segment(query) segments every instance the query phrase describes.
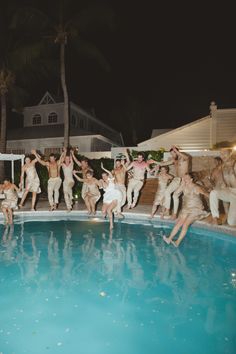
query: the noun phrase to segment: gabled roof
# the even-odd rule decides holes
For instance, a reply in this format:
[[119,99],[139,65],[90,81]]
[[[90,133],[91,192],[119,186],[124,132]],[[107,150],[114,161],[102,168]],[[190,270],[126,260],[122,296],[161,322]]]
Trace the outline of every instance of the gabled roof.
[[165,133],[159,135],[155,137],[142,142],[138,144],[138,146],[142,146],[147,144],[154,143],[161,137],[162,138],[169,135],[170,134],[172,134],[193,126],[199,123],[204,121],[212,119],[211,118],[211,116],[209,114],[208,116],[198,119],[190,123],[184,125],[175,129],[173,129]]
[[39,103],[39,105],[48,104],[52,104],[59,103],[59,100],[56,98],[57,97],[51,94],[47,91],[46,92]]

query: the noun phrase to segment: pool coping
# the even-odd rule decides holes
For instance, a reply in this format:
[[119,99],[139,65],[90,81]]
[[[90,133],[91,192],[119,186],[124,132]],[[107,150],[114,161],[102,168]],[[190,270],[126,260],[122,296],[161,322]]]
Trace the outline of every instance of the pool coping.
[[[86,210],[73,210],[69,212],[65,210],[57,210],[52,212],[47,210],[31,211],[25,211],[19,210],[14,213],[15,223],[26,221],[26,222],[33,221],[38,221],[38,218],[43,218],[43,221],[58,220],[58,217],[61,217],[61,220],[73,220],[75,216],[80,217],[80,220],[95,221],[105,222],[103,221],[101,211],[97,212],[96,216],[92,217],[89,217]],[[120,220],[115,218],[115,223],[118,221],[122,222],[137,221],[141,222],[141,223],[145,221],[144,225],[151,225],[155,226],[160,223],[166,225],[174,224],[176,222],[168,218],[160,219],[160,215],[157,215],[152,219],[149,218],[147,213],[143,212],[133,212],[123,212],[124,218]],[[205,229],[211,231],[215,231],[219,233],[224,233],[236,237],[236,228],[225,225],[213,225],[208,222],[204,221],[197,221],[193,224],[192,228],[198,228]],[[0,224],[4,224],[4,219],[2,214],[0,214]]]

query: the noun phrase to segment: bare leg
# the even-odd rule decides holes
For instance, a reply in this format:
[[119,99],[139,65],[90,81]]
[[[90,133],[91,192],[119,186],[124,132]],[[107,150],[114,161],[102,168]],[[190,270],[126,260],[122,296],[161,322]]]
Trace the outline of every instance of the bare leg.
[[178,247],[186,235],[187,232],[189,227],[195,220],[196,219],[190,216],[185,220],[185,221],[182,227],[182,229],[178,239],[175,241],[173,241],[174,245],[177,247]]
[[12,225],[13,223],[13,213],[11,208],[9,208],[7,209],[8,213],[9,224]]
[[22,208],[24,203],[29,191],[27,190],[26,189],[21,199],[21,201],[19,205],[20,208]]
[[159,205],[160,204],[153,204],[152,211],[150,217],[151,218],[153,218],[156,212]]
[[89,199],[89,197],[85,197],[84,199],[85,203],[86,206],[89,214],[91,214],[91,209]]
[[187,217],[186,216],[181,218],[177,221],[177,222],[168,238],[165,236],[163,237],[164,241],[168,244],[170,244],[172,240],[176,235],[181,227],[184,223]]
[[94,197],[91,197],[89,198],[90,206],[93,216],[94,215],[96,214],[95,205],[96,205],[95,198]]
[[107,214],[107,210],[109,205],[107,204],[103,204],[102,208],[102,212],[103,218],[106,218]]
[[32,192],[32,205],[31,210],[35,210],[36,197],[37,193],[36,192]]
[[110,230],[112,230],[114,226],[113,223],[113,210],[117,205],[117,201],[112,201],[112,203],[108,206],[107,211],[109,218],[110,226]]
[[9,223],[8,213],[6,208],[2,207],[2,211],[4,215],[6,224],[10,224]]
[[164,208],[165,207],[161,206],[160,217],[162,220],[164,217]]

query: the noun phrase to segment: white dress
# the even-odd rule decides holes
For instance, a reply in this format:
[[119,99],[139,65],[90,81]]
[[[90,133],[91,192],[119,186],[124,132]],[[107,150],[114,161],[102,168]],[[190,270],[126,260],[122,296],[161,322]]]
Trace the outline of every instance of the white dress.
[[114,182],[114,178],[110,178],[109,176],[108,181],[108,186],[105,188],[105,192],[103,196],[103,203],[106,204],[110,204],[114,201],[116,201],[119,203],[123,202],[122,201],[122,195],[121,191],[117,188]]
[[26,189],[30,192],[41,193],[40,185],[40,181],[36,170],[35,166],[31,165],[32,166],[27,167],[25,171],[26,173]]
[[15,209],[17,205],[18,198],[17,194],[13,188],[9,188],[11,189],[5,189],[4,191],[5,197],[6,198],[2,201],[1,206],[5,208]]

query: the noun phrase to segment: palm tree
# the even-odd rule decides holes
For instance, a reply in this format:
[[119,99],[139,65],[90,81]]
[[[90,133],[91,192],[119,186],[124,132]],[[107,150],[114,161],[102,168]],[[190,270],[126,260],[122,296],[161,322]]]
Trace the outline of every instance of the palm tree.
[[95,29],[102,25],[110,29],[113,29],[113,12],[108,8],[101,5],[96,5],[83,7],[80,3],[69,0],[50,1],[49,7],[45,9],[45,4],[41,6],[22,8],[19,12],[17,17],[17,22],[23,24],[28,24],[30,31],[34,26],[36,29],[36,37],[40,35],[41,40],[54,44],[59,44],[60,78],[64,101],[64,146],[69,147],[69,97],[66,79],[66,48],[70,45],[70,53],[77,56],[84,55],[94,59],[102,65],[107,71],[109,66],[103,55],[92,42],[86,40],[85,37],[86,30]]
[[[0,126],[0,153],[6,153],[7,121],[7,108],[8,104],[17,109],[21,108],[28,97],[26,88],[30,86],[31,80],[35,79],[35,72],[38,75],[42,75],[43,71],[37,60],[40,57],[45,69],[44,70],[45,76],[48,71],[48,58],[46,62],[42,59],[42,53],[45,49],[41,43],[33,43],[29,35],[27,37],[24,28],[14,25],[15,9],[10,3],[8,7],[6,4],[5,9],[1,8],[0,17],[0,101],[1,105]],[[0,160],[0,181],[4,176],[4,163]]]

